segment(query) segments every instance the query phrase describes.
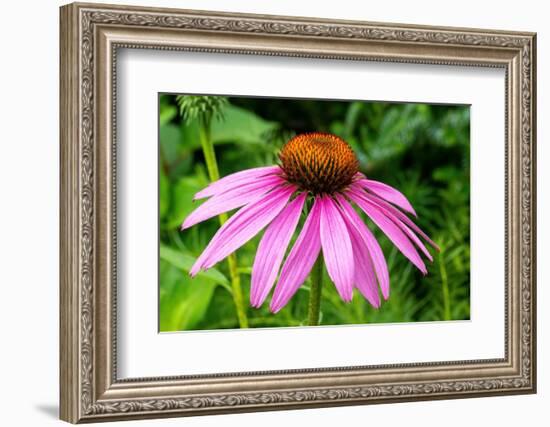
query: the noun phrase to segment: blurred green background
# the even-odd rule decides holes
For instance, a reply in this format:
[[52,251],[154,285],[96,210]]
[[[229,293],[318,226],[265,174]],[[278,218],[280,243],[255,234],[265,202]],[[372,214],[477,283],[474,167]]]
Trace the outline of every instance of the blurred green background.
[[[390,274],[391,296],[379,309],[373,309],[357,291],[349,304],[342,302],[325,271],[321,305],[321,325],[405,322],[470,319],[470,278],[470,221],[469,106],[459,106],[375,102],[280,99],[229,97],[222,105],[222,118],[217,116],[212,119],[210,128],[221,176],[248,168],[278,163],[277,154],[284,143],[297,133],[313,131],[331,132],[345,139],[353,148],[360,162],[360,169],[370,178],[394,186],[406,195],[418,213],[417,224],[442,248],[440,253],[430,249],[435,262],[427,261],[428,275],[424,277],[363,214],[365,220],[380,242],[388,263]],[[159,98],[159,122],[160,154],[159,177],[160,258],[159,275],[160,331],[232,328],[239,327],[230,284],[227,263],[223,261],[191,280],[188,270],[219,227],[217,217],[182,232],[178,230],[184,218],[198,205],[191,198],[209,182],[199,136],[200,119],[184,120],[178,107],[183,97],[163,93]],[[261,233],[237,251],[238,267],[250,327],[300,326],[306,323],[309,288],[307,281],[283,310],[275,315],[269,312],[269,298],[260,309],[252,309],[248,304],[251,268]]]

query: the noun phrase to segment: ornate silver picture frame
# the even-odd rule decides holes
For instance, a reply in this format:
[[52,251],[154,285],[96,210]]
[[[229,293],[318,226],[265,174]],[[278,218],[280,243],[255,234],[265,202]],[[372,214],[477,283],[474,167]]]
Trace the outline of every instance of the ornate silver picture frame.
[[[529,33],[328,20],[75,3],[61,7],[60,118],[61,153],[60,258],[60,418],[71,423],[298,408],[529,393],[536,391],[536,286],[536,194],[535,151],[536,35]],[[505,73],[505,177],[505,283],[505,337],[503,358],[495,359],[371,366],[299,369],[282,371],[227,373],[176,377],[121,379],[117,378],[116,291],[117,246],[116,223],[116,73],[117,49],[149,49],[308,58],[502,68]]]

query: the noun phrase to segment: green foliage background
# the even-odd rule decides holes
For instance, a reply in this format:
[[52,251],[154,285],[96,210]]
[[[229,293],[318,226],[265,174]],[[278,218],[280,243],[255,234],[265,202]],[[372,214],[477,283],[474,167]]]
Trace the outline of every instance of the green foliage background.
[[[369,177],[396,187],[408,197],[418,214],[417,224],[441,247],[441,252],[432,251],[434,263],[427,262],[428,276],[422,276],[375,226],[363,216],[381,244],[390,270],[391,296],[379,309],[372,308],[358,292],[349,305],[341,301],[325,270],[321,309],[321,325],[404,322],[469,319],[470,221],[469,106],[311,100],[247,98],[231,97],[221,103],[223,115],[212,118],[211,131],[221,176],[248,168],[278,163],[277,154],[284,143],[297,133],[312,131],[332,132],[346,140],[358,156],[362,171]],[[191,280],[187,272],[220,225],[216,217],[180,233],[179,227],[186,216],[197,206],[191,197],[209,183],[199,138],[199,120],[195,118],[185,121],[180,117],[176,95],[161,95],[159,101],[160,164],[159,168],[160,266],[159,271],[160,331],[231,328],[239,328],[226,263],[222,262]],[[309,284],[305,283],[285,308],[275,315],[268,311],[268,300],[261,309],[249,308],[248,303],[251,268],[261,233],[236,252],[250,327],[301,326],[306,322]]]

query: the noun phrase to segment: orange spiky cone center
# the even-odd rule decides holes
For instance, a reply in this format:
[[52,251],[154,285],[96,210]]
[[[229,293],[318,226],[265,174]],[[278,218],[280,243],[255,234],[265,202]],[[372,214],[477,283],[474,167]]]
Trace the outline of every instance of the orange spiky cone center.
[[313,132],[295,136],[284,145],[279,155],[281,166],[289,182],[297,185],[301,189],[315,194],[332,194],[341,190],[353,182],[353,178],[358,171],[358,161],[351,147],[342,139],[334,135],[326,133]]

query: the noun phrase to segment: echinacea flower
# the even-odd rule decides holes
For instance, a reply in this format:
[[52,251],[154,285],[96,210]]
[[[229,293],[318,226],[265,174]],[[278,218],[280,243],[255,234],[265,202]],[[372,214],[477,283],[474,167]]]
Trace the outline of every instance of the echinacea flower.
[[[431,261],[432,257],[418,236],[437,249],[435,244],[405,213],[416,216],[414,209],[404,195],[394,188],[380,182],[369,179],[359,172],[359,164],[353,151],[345,141],[335,135],[317,132],[298,135],[287,142],[280,152],[280,165],[254,168],[232,174],[212,183],[195,195],[195,199],[209,198],[186,218],[182,225],[182,230],[225,212],[240,208],[215,234],[190,271],[192,276],[213,266],[243,245],[266,227],[255,256],[251,278],[250,303],[256,308],[262,305],[277,281],[269,308],[275,313],[282,309],[305,281],[322,250],[327,272],[343,301],[350,302],[355,288],[375,307],[380,307],[379,287],[385,300],[389,297],[390,287],[387,264],[379,244],[352,204],[358,206],[386,235],[403,255],[424,274],[428,272],[419,252]],[[285,254],[304,210],[309,210],[300,232],[285,260]]]

